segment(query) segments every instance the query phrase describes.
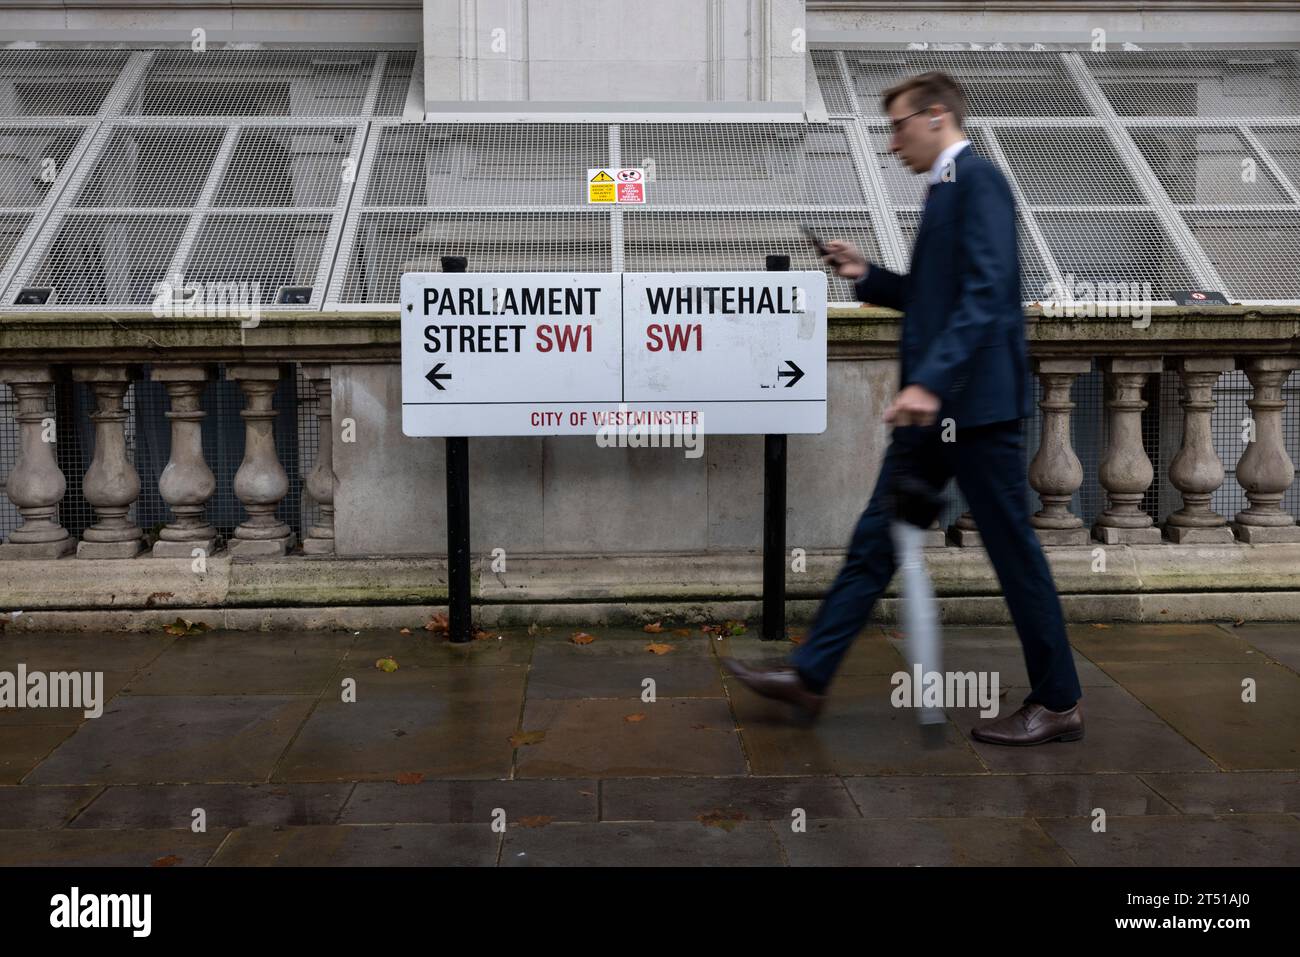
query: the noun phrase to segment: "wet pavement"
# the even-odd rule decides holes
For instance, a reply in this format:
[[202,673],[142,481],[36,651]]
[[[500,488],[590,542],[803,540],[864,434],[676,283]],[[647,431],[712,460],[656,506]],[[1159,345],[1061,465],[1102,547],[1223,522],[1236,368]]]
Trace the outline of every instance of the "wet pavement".
[[[923,739],[912,711],[891,706],[891,675],[905,668],[897,633],[873,625],[865,630],[845,662],[820,721],[813,725],[740,686],[719,667],[723,656],[776,663],[788,649],[746,634],[725,638],[668,622],[656,635],[629,628],[591,628],[592,643],[574,645],[566,628],[494,632],[460,647],[411,623],[411,631],[96,635],[0,634],[0,672],[101,671],[107,700],[97,719],[76,708],[0,708],[0,865],[938,865],[1296,865],[1300,857],[1300,624],[1072,625],[1071,636],[1084,694],[1086,737],[1078,743],[1007,749],[972,741],[978,709],[953,709],[939,734]],[[1018,705],[1027,689],[1018,643],[1011,628],[949,628],[945,636],[946,669],[998,672],[1004,713]],[[398,662],[395,672],[375,668],[386,655]]]

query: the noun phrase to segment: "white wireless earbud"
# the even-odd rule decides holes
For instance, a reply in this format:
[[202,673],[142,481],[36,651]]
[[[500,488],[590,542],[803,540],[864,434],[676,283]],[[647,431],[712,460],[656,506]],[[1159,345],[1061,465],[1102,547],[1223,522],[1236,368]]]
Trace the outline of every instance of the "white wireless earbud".
[[930,128],[938,128],[940,124],[940,119],[937,117],[932,117],[929,121]]

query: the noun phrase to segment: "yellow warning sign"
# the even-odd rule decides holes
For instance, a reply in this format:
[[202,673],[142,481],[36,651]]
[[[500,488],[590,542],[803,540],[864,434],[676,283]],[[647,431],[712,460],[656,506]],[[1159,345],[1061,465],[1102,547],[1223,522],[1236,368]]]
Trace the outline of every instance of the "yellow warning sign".
[[605,169],[588,169],[588,203],[616,203],[617,199],[616,190],[617,186],[613,176]]

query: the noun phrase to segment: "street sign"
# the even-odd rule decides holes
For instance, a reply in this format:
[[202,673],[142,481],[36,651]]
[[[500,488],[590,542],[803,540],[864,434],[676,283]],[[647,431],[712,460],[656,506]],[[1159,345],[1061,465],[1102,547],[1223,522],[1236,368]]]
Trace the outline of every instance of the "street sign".
[[826,429],[826,277],[823,272],[752,272],[676,273],[406,273],[401,278],[403,433],[410,436],[593,435],[611,428],[732,434],[819,433]]

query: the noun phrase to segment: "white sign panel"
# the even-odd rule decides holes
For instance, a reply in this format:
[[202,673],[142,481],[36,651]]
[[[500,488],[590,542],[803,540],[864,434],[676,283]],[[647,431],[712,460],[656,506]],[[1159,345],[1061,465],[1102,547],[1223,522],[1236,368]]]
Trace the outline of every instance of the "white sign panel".
[[826,428],[826,278],[823,272],[723,272],[719,273],[407,273],[401,279],[403,432],[408,436],[591,435],[612,427],[722,434],[821,433]]

